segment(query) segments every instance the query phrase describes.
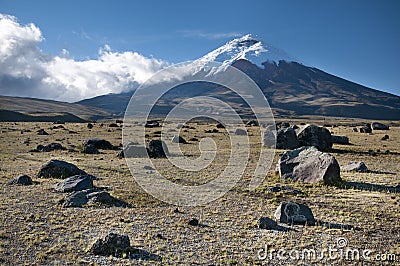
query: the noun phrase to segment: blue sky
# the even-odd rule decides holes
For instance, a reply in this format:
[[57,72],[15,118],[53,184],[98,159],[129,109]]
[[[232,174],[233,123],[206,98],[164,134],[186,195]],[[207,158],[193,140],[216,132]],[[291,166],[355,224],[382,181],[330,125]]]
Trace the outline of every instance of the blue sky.
[[63,49],[67,49],[70,57],[77,61],[99,58],[99,49],[108,45],[112,51],[122,53],[126,51],[137,52],[147,58],[153,58],[175,63],[198,58],[228,41],[236,36],[251,33],[282,49],[305,64],[316,67],[328,72],[369,87],[400,95],[400,29],[400,1],[338,1],[296,1],[292,0],[274,1],[259,0],[225,1],[101,1],[9,0],[0,0],[0,13],[14,16],[21,26],[32,23],[41,31],[42,39],[38,45],[44,54],[59,55]]

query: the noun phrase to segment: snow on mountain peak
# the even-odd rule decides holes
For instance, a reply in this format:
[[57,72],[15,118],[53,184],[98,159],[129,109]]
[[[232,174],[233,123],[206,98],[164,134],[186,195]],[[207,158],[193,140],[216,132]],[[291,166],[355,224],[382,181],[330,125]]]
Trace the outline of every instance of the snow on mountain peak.
[[234,39],[228,42],[224,45],[214,50],[195,61],[195,63],[205,66],[211,62],[218,62],[222,64],[218,69],[212,68],[210,74],[216,73],[220,71],[224,71],[230,66],[238,60],[243,59],[247,60],[261,67],[262,67],[262,63],[269,61],[278,62],[282,60],[290,62],[295,60],[285,53],[285,52],[270,45],[265,44],[250,34],[248,34],[238,38]]

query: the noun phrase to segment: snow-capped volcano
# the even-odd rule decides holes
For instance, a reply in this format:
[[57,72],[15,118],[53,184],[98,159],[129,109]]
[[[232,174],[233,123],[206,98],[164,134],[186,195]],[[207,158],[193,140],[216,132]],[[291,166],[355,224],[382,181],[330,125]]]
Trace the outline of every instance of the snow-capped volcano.
[[224,45],[216,49],[196,60],[195,62],[204,65],[208,64],[210,62],[218,62],[222,64],[218,69],[219,70],[214,69],[213,72],[217,72],[223,70],[232,65],[237,61],[243,59],[249,61],[258,66],[262,67],[262,63],[269,62],[275,62],[277,63],[282,60],[289,62],[298,61],[293,58],[283,51],[263,42],[263,41],[249,34],[239,37],[228,42]]

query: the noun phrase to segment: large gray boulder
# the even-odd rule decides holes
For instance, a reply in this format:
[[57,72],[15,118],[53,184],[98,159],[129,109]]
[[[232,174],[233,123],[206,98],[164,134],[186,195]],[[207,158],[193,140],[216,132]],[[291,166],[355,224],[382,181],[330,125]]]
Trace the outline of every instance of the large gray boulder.
[[93,180],[92,176],[88,175],[76,175],[65,179],[61,182],[55,185],[54,189],[59,192],[66,192],[79,191],[93,188]]
[[332,137],[330,131],[326,128],[315,125],[308,124],[298,130],[297,135],[298,141],[299,139],[300,146],[313,146],[317,148],[318,150],[325,151],[330,150],[332,147]]
[[276,148],[279,149],[294,149],[300,147],[300,144],[295,131],[293,128],[289,127],[283,127],[277,131]]
[[129,206],[128,204],[112,196],[106,191],[91,189],[85,189],[87,190],[77,191],[67,196],[59,202],[65,207],[82,207],[87,204],[99,204],[104,206],[108,206],[123,207]]
[[70,163],[64,161],[58,160],[51,160],[44,164],[43,164],[36,177],[39,178],[67,178],[76,175],[86,175],[86,172],[80,169],[76,166]]
[[341,182],[340,173],[340,168],[338,163],[332,155],[318,151],[315,147],[302,147],[294,150],[286,151],[281,157],[278,162],[277,167],[281,179],[289,179],[309,183],[323,182],[325,184],[336,184]]
[[286,203],[282,203],[277,209],[275,213],[275,218],[280,222],[290,224],[300,224],[315,225],[316,221],[312,213],[311,209],[307,206],[306,205],[293,202],[288,202]]
[[372,129],[375,130],[389,130],[389,126],[379,122],[372,122],[371,125]]

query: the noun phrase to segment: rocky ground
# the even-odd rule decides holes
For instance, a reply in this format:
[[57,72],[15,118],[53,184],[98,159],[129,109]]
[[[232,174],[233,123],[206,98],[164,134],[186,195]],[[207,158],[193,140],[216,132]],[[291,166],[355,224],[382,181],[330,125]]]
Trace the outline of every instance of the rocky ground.
[[[361,261],[367,265],[395,265],[390,257],[377,263],[376,254],[396,254],[398,264],[400,260],[400,212],[398,187],[400,183],[400,126],[393,126],[388,130],[375,130],[371,133],[353,132],[353,124],[359,121],[347,120],[316,121],[290,121],[290,125],[311,122],[326,126],[333,134],[348,136],[352,145],[335,144],[329,152],[335,157],[341,168],[341,176],[345,183],[337,185],[310,184],[285,180],[281,180],[272,167],[262,185],[255,191],[249,191],[248,183],[252,176],[257,160],[257,127],[249,127],[253,149],[243,177],[234,188],[221,198],[204,206],[196,207],[176,207],[160,201],[147,194],[134,180],[124,160],[116,157],[121,141],[121,123],[114,127],[108,127],[113,121],[94,123],[91,129],[86,124],[16,123],[1,123],[0,156],[0,265],[123,265],[139,264],[158,265],[266,265],[358,265]],[[66,207],[59,202],[69,193],[56,192],[52,187],[62,179],[36,177],[42,165],[53,158],[71,163],[97,178],[92,181],[95,187],[106,192],[123,204],[88,204],[81,207]],[[219,148],[215,162],[204,172],[191,174],[172,167],[166,159],[153,159],[154,164],[172,181],[187,185],[200,184],[212,179],[224,169],[229,151],[228,133],[222,129],[211,134],[204,131],[216,128],[215,124],[192,124],[181,133],[186,140],[193,138],[213,137]],[[330,246],[337,246],[339,237],[347,241],[346,248],[362,250],[371,249],[370,259],[356,261],[327,257],[311,260],[281,259],[272,250],[300,251],[314,248],[318,253]],[[262,217],[274,218],[275,211],[280,204],[289,201],[305,204],[310,208],[317,222],[314,226],[280,224],[272,230],[258,228],[258,220]],[[94,255],[92,245],[100,238],[106,237],[110,232],[128,236],[130,240],[130,249],[114,256]],[[82,153],[82,141],[94,137],[108,140],[116,149],[99,149],[97,154]],[[342,168],[350,163],[363,161],[370,171],[362,172],[344,171]],[[10,180],[24,174],[32,177],[33,185],[6,185]],[[195,156],[199,154],[198,142],[194,140],[181,146],[185,154]],[[46,151],[49,143],[60,143],[65,149]],[[161,128],[148,128],[149,139],[156,138],[155,132]],[[273,256],[261,259],[266,246]],[[274,166],[284,150],[278,149],[275,155]],[[291,189],[278,189],[284,185]],[[381,139],[386,135],[390,137],[385,140]],[[192,222],[197,218],[198,224]]]

